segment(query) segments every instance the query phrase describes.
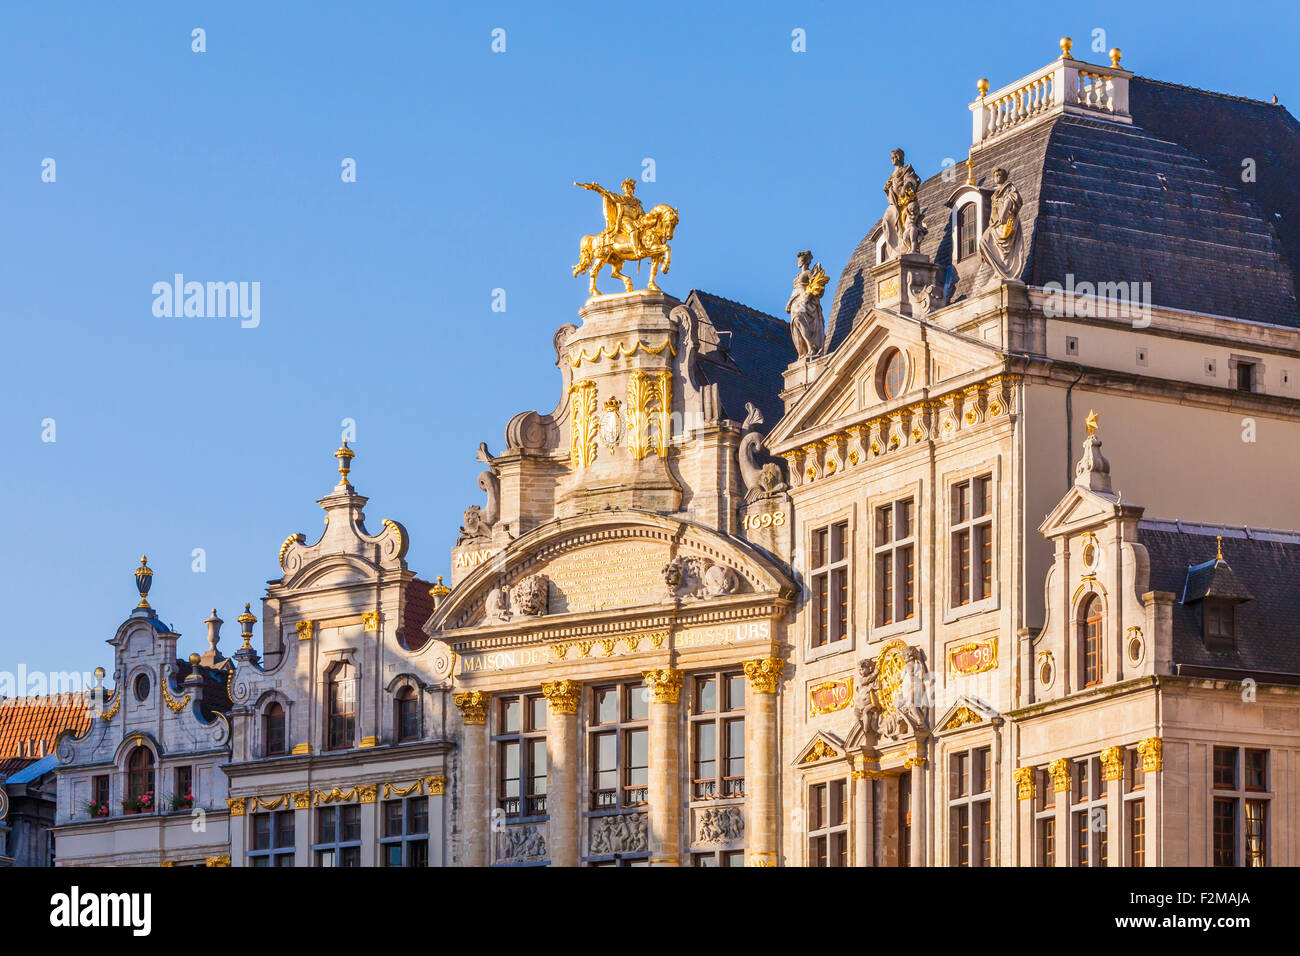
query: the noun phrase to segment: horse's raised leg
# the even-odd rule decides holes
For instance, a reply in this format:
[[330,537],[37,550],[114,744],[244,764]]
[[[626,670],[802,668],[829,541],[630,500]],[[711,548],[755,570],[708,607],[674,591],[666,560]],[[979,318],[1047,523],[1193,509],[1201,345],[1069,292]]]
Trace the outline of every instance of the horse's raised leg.
[[623,282],[626,292],[631,292],[635,289],[632,280],[623,274],[621,270],[624,261],[617,259],[610,259],[611,271],[611,276],[619,279]]

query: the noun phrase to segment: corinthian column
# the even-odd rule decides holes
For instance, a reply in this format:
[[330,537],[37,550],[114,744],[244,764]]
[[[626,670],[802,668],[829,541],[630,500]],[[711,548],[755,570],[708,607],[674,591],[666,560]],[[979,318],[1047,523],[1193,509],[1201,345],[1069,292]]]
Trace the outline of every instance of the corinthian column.
[[464,727],[463,750],[463,765],[465,824],[465,849],[464,866],[487,866],[489,861],[488,801],[488,764],[486,750],[486,718],[490,696],[482,690],[453,694],[454,703],[461,712]]
[[777,835],[776,714],[776,693],[784,665],[783,659],[772,657],[743,661],[743,668],[749,684],[750,692],[746,705],[746,789],[748,800],[747,841],[747,866],[776,866],[779,858]]
[[649,710],[649,779],[648,784],[650,862],[652,866],[678,866],[680,847],[679,824],[681,809],[681,798],[679,776],[678,729],[679,696],[683,678],[682,671],[671,668],[643,671],[643,677],[652,695]]
[[548,701],[547,744],[547,802],[548,820],[546,838],[548,858],[552,866],[577,866],[579,858],[578,768],[579,764],[578,735],[578,708],[582,685],[570,679],[542,683],[542,691]]

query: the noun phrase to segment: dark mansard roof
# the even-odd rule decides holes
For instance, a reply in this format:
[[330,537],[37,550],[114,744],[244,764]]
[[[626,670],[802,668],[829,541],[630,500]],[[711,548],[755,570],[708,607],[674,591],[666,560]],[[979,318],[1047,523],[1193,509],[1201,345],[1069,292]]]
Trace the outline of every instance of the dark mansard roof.
[[[1300,676],[1300,534],[1144,519],[1139,526],[1140,538],[1150,557],[1150,589],[1173,593],[1173,661],[1185,669],[1207,668],[1247,672],[1264,682],[1270,673]],[[1202,615],[1205,598],[1231,600],[1237,605],[1237,642],[1234,650],[1207,646],[1203,636]],[[1218,535],[1222,535],[1223,560],[1217,559]]]
[[[1132,126],[1064,114],[999,136],[973,153],[975,182],[990,188],[993,168],[1004,167],[1022,195],[1028,255],[1022,280],[1037,287],[1073,274],[1077,282],[1150,282],[1153,305],[1300,328],[1297,300],[1300,273],[1300,123],[1281,106],[1135,77],[1128,84]],[[923,182],[918,198],[927,232],[920,251],[949,270],[950,302],[972,293],[994,278],[986,266],[958,280],[952,265],[949,197],[966,178],[960,165]],[[850,259],[840,279],[828,317],[828,335],[833,349],[875,302],[869,271],[875,260],[873,225]],[[1244,159],[1253,159],[1254,182],[1242,181]],[[874,212],[885,212],[883,195]]]

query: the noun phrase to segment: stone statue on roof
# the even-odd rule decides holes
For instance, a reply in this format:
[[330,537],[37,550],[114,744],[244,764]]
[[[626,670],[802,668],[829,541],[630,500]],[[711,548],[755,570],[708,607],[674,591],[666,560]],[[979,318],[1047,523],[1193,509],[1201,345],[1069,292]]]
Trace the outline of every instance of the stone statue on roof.
[[828,279],[820,264],[814,265],[811,250],[798,253],[797,259],[800,269],[793,282],[793,290],[787,302],[786,310],[790,317],[792,339],[799,359],[816,358],[825,351],[825,324],[821,301]]
[[[921,181],[911,165],[905,163],[905,154],[901,148],[896,148],[890,152],[893,169],[883,188],[889,204],[883,219],[888,258],[896,256],[902,251],[914,252],[918,250],[904,248],[904,239],[909,221],[919,213],[915,205]],[[910,238],[914,238],[914,244],[919,247],[919,236],[914,225]]]
[[990,200],[991,212],[989,223],[980,239],[979,246],[981,257],[1002,279],[1019,280],[1024,269],[1026,254],[1023,232],[1018,217],[1023,204],[1022,198],[1005,169],[998,167],[993,172],[995,188]]

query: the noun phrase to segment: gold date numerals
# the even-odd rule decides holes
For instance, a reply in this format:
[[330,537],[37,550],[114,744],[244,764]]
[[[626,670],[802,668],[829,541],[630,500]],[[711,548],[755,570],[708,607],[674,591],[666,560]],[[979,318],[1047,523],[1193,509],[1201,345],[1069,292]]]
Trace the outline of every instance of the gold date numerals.
[[742,529],[747,530],[755,530],[783,526],[786,522],[786,513],[782,510],[755,515],[745,515],[742,520]]

